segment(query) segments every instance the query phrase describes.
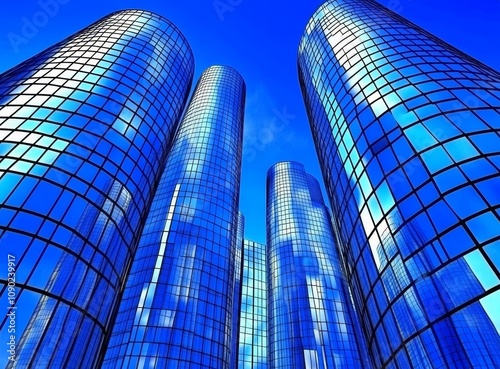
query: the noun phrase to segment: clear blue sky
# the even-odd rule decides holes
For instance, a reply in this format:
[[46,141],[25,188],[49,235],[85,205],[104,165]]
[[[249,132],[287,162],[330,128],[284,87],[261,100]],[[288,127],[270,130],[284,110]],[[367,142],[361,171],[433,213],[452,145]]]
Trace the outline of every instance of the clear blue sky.
[[[277,161],[296,160],[305,163],[307,171],[322,180],[299,88],[296,65],[297,46],[308,19],[323,0],[294,1],[276,0],[184,0],[180,1],[138,0],[109,1],[103,0],[59,0],[37,1],[33,0],[7,1],[3,0],[0,27],[0,73],[109,13],[120,9],[137,8],[157,12],[174,22],[189,40],[195,54],[196,66],[195,79],[207,67],[214,64],[225,64],[235,67],[245,78],[247,85],[247,98],[242,183],[241,209],[246,217],[246,237],[261,242],[265,242],[265,181],[267,169]],[[378,0],[382,4],[390,7],[403,16],[495,69],[500,70],[500,0],[485,0],[476,3],[460,0]],[[22,35],[26,20],[39,24],[32,34]],[[11,41],[14,34],[25,38],[26,43],[16,44]]]

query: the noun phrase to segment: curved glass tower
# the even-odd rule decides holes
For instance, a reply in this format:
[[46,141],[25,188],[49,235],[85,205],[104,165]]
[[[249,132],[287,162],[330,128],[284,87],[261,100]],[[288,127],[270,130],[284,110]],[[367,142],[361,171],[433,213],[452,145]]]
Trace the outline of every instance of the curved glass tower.
[[341,242],[342,254],[346,261],[348,277],[357,307],[363,318],[363,327],[375,365],[384,368],[491,368],[500,366],[500,213],[500,74],[450,46],[373,1],[367,0],[337,0],[325,2],[310,20],[300,44],[298,60],[301,86]]
[[245,86],[242,77],[231,67],[215,66],[207,69],[200,78],[169,155],[126,285],[102,368],[216,368],[225,369],[229,368],[234,281],[234,272],[238,233],[238,208],[244,112]]
[[295,162],[283,162],[274,165],[268,172],[267,183],[267,222],[269,305],[269,368],[275,369],[370,368],[367,353],[347,286],[337,249],[329,214],[324,202],[319,185],[315,178],[305,172],[303,165]]
[[[192,54],[188,44],[177,28],[164,18],[145,11],[122,11],[110,15],[12,69],[0,76],[0,256],[7,261],[7,253],[11,254],[16,265],[16,362],[9,362],[9,368],[92,368],[109,328],[110,317],[117,306],[117,298],[133,255],[179,119],[189,92],[194,68]],[[0,302],[8,307],[8,291],[4,268],[0,278]],[[0,321],[1,340],[7,342],[7,319]]]

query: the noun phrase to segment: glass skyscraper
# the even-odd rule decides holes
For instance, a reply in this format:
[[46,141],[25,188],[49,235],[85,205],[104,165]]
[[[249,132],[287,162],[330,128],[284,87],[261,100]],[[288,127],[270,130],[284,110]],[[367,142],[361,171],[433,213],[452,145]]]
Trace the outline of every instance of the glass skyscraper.
[[[146,11],[121,11],[108,16],[73,36],[53,46],[0,76],[0,256],[6,261],[8,252],[16,258],[16,303],[19,308],[16,318],[17,361],[8,363],[12,368],[89,368],[94,365],[109,330],[111,317],[118,304],[119,293],[123,284],[165,162],[167,153],[187,98],[193,76],[194,62],[189,45],[176,27],[165,19]],[[0,280],[0,301],[3,306],[8,306],[7,280]],[[0,322],[1,342],[8,342],[8,320],[3,318]]]
[[245,239],[243,250],[241,302],[241,306],[238,312],[240,317],[239,328],[239,334],[238,365],[234,368],[241,369],[265,369],[269,368],[267,358],[268,336],[267,303],[268,299],[267,266],[267,250],[266,245]]
[[306,173],[303,165],[295,162],[282,162],[272,166],[268,173],[267,184],[267,239],[268,249],[269,329],[269,368],[275,369],[370,368],[366,349],[349,293],[337,249],[329,213],[324,203],[319,185],[315,178]]
[[238,237],[238,222],[242,226],[238,211],[245,91],[245,85],[240,75],[231,67],[215,66],[207,69],[200,78],[173,144],[142,235],[129,275],[102,368],[229,368],[230,356],[236,252],[241,248],[241,233]]
[[371,0],[331,0],[321,6],[309,22],[299,47],[299,77],[316,147],[330,199],[348,279],[375,366],[381,368],[500,368],[500,211],[500,74],[454,48]]

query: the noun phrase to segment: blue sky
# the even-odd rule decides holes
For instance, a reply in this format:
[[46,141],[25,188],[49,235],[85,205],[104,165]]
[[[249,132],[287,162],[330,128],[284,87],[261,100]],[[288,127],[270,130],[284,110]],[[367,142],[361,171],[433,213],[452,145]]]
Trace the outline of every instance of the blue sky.
[[[265,242],[265,182],[267,169],[277,161],[296,160],[305,163],[307,171],[322,180],[299,88],[296,65],[297,46],[308,19],[323,1],[311,0],[304,1],[224,0],[185,0],[181,1],[135,0],[110,1],[100,0],[25,0],[16,2],[3,0],[0,22],[0,73],[111,12],[122,9],[135,8],[150,10],[162,15],[174,22],[188,39],[195,55],[196,65],[195,79],[207,67],[214,64],[223,64],[235,67],[244,76],[247,86],[247,98],[243,163],[241,208],[246,218],[246,237],[261,242]],[[500,70],[500,40],[497,33],[500,28],[500,0],[484,0],[473,5],[471,1],[454,0],[379,0],[381,4],[388,6],[403,16],[495,69]]]

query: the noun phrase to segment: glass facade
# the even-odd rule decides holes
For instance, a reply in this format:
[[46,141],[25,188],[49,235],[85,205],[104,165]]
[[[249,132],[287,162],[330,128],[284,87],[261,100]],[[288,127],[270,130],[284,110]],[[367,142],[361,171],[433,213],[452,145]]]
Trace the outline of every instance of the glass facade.
[[[167,153],[190,89],[194,66],[192,51],[178,29],[165,19],[145,11],[122,11],[110,15],[12,69],[0,75],[0,257],[6,261],[8,252],[16,258],[16,303],[19,308],[16,321],[17,361],[8,363],[8,368],[89,368],[94,366],[110,327],[110,318],[118,303],[118,294],[123,284],[165,162]],[[8,307],[7,268],[2,268],[0,278],[0,304]],[[0,341],[8,343],[8,320],[1,318],[0,323]],[[6,365],[7,355],[1,355],[0,365]]]
[[207,69],[200,78],[184,118],[176,135],[133,262],[102,368],[229,368],[234,284],[234,273],[239,221],[238,208],[245,92],[244,80],[233,68],[215,66]]
[[238,368],[238,357],[240,322],[241,301],[242,285],[242,265],[244,234],[244,228],[245,220],[243,214],[240,212],[238,216],[238,223],[236,245],[235,251],[234,280],[233,301],[233,305],[231,333],[230,369],[234,369]]
[[304,165],[294,162],[283,162],[275,165],[269,170],[267,180],[267,222],[269,306],[269,368],[284,369],[369,368],[368,355],[349,293],[337,249],[329,213],[324,203],[318,181],[304,171]]
[[500,207],[500,74],[452,47],[373,1],[367,0],[333,0],[322,5],[310,20],[300,44],[298,59],[300,81],[317,151],[331,202],[342,253],[347,266],[347,276],[375,366],[382,368],[500,368]]
[[239,347],[238,354],[238,369],[268,369],[267,354],[267,303],[268,299],[267,294],[267,252],[266,245],[248,240],[244,240],[243,253],[241,307],[239,311],[240,317]]

